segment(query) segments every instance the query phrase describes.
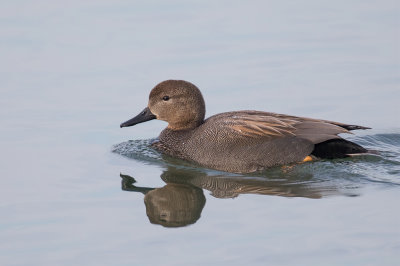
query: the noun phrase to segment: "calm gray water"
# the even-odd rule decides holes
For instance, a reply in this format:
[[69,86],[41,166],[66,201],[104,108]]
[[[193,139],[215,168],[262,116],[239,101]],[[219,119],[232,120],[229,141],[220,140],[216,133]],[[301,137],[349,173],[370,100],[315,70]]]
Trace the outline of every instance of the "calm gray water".
[[[281,1],[66,1],[0,1],[0,146],[0,265],[400,265],[400,110],[399,106],[400,94],[400,5],[398,1],[303,1],[296,3]],[[171,78],[193,81],[202,91],[207,105],[207,116],[230,110],[254,109],[326,119],[373,127],[345,138],[380,152],[380,156],[367,156],[354,159],[323,161],[270,169],[264,172],[250,175],[238,175],[204,169],[159,154],[147,146],[167,124],[160,121],[153,121],[122,130],[118,125],[146,107],[149,90],[158,82]]]

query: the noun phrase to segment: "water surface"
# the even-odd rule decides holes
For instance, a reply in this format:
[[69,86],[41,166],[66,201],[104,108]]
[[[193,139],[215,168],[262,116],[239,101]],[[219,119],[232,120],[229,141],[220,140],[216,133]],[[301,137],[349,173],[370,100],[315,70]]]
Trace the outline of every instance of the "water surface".
[[[397,210],[400,194],[400,121],[398,102],[400,98],[399,1],[310,1],[295,3],[276,1],[145,1],[37,1],[2,1],[0,11],[0,145],[1,149],[0,172],[0,265],[335,265],[398,265],[400,261],[400,216]],[[238,175],[210,170],[160,155],[147,147],[150,141],[167,125],[159,120],[120,130],[119,124],[136,114],[147,105],[148,93],[156,83],[169,78],[185,79],[194,83],[202,90],[207,106],[207,116],[230,110],[253,109],[326,119],[372,127],[374,130],[360,131],[346,138],[380,152],[380,156],[365,156],[351,159],[315,162],[275,168],[251,175]]]

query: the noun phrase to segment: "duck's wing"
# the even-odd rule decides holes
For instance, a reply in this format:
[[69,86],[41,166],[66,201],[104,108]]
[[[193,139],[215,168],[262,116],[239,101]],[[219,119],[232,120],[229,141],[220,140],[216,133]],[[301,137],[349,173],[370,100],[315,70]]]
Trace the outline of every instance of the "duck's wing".
[[[286,119],[292,119],[298,121],[320,122],[321,122],[338,126],[350,131],[355,130],[359,130],[372,129],[369,127],[361,126],[357,125],[347,124],[334,121],[327,120],[317,119],[302,117],[293,116],[268,112],[259,112],[262,113],[267,114],[273,116],[277,118]],[[251,111],[249,112],[253,112],[257,113],[257,111]]]
[[320,120],[308,118],[298,117],[272,113],[256,111],[238,111],[219,114],[209,118],[208,120],[214,120],[214,123],[218,123],[219,130],[226,131],[228,132],[228,136],[235,138],[260,138],[272,140],[274,139],[286,137],[294,137],[308,140],[315,144],[331,139],[338,138],[338,134],[343,133],[351,133],[339,123],[324,120]]

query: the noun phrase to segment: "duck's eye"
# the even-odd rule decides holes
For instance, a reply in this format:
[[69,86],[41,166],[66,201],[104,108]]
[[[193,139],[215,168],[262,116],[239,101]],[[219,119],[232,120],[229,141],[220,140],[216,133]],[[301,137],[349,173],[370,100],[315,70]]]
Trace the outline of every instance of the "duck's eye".
[[171,98],[169,96],[165,96],[162,98],[164,101],[167,101]]

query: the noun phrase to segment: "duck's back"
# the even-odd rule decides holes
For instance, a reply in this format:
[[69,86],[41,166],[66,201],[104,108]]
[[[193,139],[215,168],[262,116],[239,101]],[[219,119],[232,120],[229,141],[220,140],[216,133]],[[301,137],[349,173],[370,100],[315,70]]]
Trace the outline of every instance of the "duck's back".
[[268,167],[295,162],[300,162],[312,152],[316,144],[332,139],[340,138],[336,134],[349,132],[343,126],[347,125],[334,122],[255,111],[238,111],[214,115],[206,120],[198,127],[192,130],[182,131],[164,130],[160,136],[160,142],[155,147],[170,155],[195,162],[203,166],[220,170],[234,172],[254,172]]

